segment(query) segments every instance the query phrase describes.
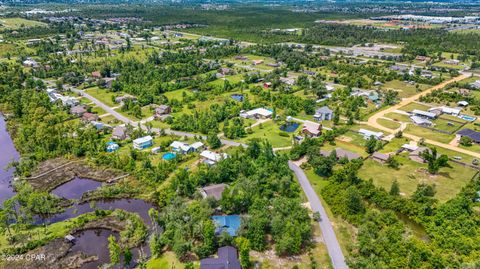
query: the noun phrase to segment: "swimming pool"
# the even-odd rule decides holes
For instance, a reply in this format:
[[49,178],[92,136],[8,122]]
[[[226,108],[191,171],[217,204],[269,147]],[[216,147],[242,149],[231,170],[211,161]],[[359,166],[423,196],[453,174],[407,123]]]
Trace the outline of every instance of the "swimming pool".
[[281,130],[286,132],[290,132],[290,133],[295,131],[299,126],[299,123],[293,122],[291,123],[287,123],[281,126],[280,129]]
[[162,156],[162,159],[167,160],[171,160],[175,158],[176,156],[176,154],[170,152],[165,154]]
[[461,115],[458,117],[467,121],[475,121],[476,119],[476,117],[465,115]]

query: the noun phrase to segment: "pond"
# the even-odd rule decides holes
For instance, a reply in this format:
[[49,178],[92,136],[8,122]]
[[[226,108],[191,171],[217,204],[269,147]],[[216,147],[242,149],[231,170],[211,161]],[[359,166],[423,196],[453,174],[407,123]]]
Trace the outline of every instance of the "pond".
[[4,201],[10,198],[15,194],[12,187],[11,182],[13,175],[14,170],[15,169],[11,168],[7,170],[5,168],[13,161],[19,159],[19,154],[16,150],[14,146],[13,142],[9,134],[6,129],[6,123],[4,117],[0,112],[0,147],[1,151],[0,158],[0,205],[2,205]]
[[[119,234],[107,229],[88,229],[74,234],[75,239],[74,244],[70,250],[73,253],[78,252],[82,252],[89,255],[94,255],[98,257],[98,259],[94,261],[83,264],[80,268],[83,269],[96,269],[102,265],[110,262],[109,252],[108,245],[108,238],[110,235],[114,235],[118,242]],[[134,261],[140,257],[140,248],[143,253],[145,257],[149,257],[150,253],[149,248],[145,246],[141,246],[139,248],[135,248],[131,249],[132,257],[132,261],[129,266],[124,267],[127,268],[134,268],[136,264]],[[124,268],[123,263],[123,257],[121,263],[113,268]],[[93,241],[96,244],[92,244]]]
[[298,128],[300,124],[295,122],[290,122],[285,124],[280,127],[280,130],[291,133],[292,132],[293,132]]
[[78,178],[74,178],[74,179],[59,186],[52,190],[51,193],[63,198],[68,199],[80,199],[85,192],[91,191],[96,189],[102,185],[102,183],[94,180],[88,179]]
[[169,152],[169,153],[164,154],[162,157],[162,159],[167,160],[171,160],[175,158],[176,156],[176,154],[174,153]]
[[236,101],[241,102],[243,102],[244,98],[243,94],[232,94],[231,97],[233,99]]

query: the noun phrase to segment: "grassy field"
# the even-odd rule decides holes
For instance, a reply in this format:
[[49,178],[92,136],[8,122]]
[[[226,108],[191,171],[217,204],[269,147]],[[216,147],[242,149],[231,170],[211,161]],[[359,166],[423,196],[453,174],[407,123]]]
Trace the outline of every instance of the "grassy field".
[[119,96],[123,95],[123,93],[119,92],[114,93],[110,92],[105,89],[101,89],[97,87],[92,87],[87,89],[84,91],[100,101],[111,107],[115,107],[120,105],[116,103],[112,100],[112,97]]
[[[409,97],[418,93],[415,85],[401,81],[397,80],[394,80],[387,82],[383,85],[382,85],[381,89],[387,90],[388,89],[395,90],[399,92],[399,97],[402,98]],[[422,91],[428,88],[429,88],[429,86],[424,84],[419,84],[419,90]]]
[[400,108],[400,110],[407,111],[405,112],[410,112],[415,109],[426,111],[432,107],[425,105],[413,102],[409,104]]
[[15,29],[31,27],[40,26],[47,26],[47,24],[45,23],[32,20],[29,20],[21,18],[4,18],[0,19],[0,29]]
[[388,191],[392,183],[396,178],[400,186],[400,192],[409,197],[415,190],[419,183],[435,184],[437,192],[435,196],[439,201],[444,202],[453,197],[460,191],[463,186],[467,184],[474,175],[476,170],[450,162],[452,168],[441,168],[438,175],[430,175],[426,170],[426,164],[422,164],[409,160],[406,154],[399,154],[396,158],[401,164],[400,168],[396,170],[369,159],[365,161],[363,166],[359,172],[359,176],[364,179],[368,179],[372,178],[375,185],[382,187]]
[[397,151],[403,144],[408,144],[409,142],[410,141],[406,138],[394,138],[384,146],[379,152],[384,153],[393,153]]
[[411,119],[406,115],[393,112],[392,112],[385,114],[385,117],[398,121],[403,122],[411,122]]
[[413,124],[409,124],[405,130],[404,132],[428,139],[431,139],[440,142],[449,144],[448,143],[456,136],[453,134],[450,135],[438,132],[425,128]]
[[377,120],[377,124],[378,123],[381,125],[391,129],[398,129],[400,127],[400,123],[399,123],[395,121],[383,119],[381,119],[381,118]]
[[[157,258],[153,258],[148,261],[147,264],[147,269],[169,268],[182,269],[185,267],[185,264],[181,263],[177,258],[174,253],[169,251],[165,253],[161,256]],[[194,268],[200,268],[200,266],[198,262],[194,263]]]
[[267,139],[271,143],[273,147],[286,147],[292,145],[292,140],[291,133],[286,137],[280,135],[281,131],[276,123],[272,121],[268,121],[264,123],[256,126],[252,127],[253,133],[248,135],[244,138],[240,139],[241,142],[246,142],[250,139],[256,138],[263,139]]

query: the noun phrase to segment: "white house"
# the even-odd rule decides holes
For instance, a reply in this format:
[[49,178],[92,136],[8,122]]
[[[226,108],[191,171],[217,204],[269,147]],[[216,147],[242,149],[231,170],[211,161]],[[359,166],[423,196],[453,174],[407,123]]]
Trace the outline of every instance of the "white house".
[[444,107],[440,107],[434,108],[429,109],[429,112],[440,111],[443,113],[456,116],[460,114],[461,110],[461,108],[453,108],[442,106]]
[[414,109],[411,113],[416,116],[422,117],[424,118],[435,119],[437,116],[437,114],[432,112],[423,111],[423,110]]
[[257,108],[252,110],[246,111],[242,111],[240,112],[240,116],[246,118],[268,118],[272,117],[273,112],[267,109],[263,108]]
[[433,124],[430,120],[417,116],[412,116],[410,117],[414,124],[422,126],[432,126]]
[[383,133],[381,132],[376,132],[364,129],[361,129],[357,132],[360,134],[365,138],[363,139],[370,139],[371,136],[378,140],[382,138],[383,137]]
[[136,149],[141,150],[149,147],[153,145],[153,138],[150,136],[146,136],[144,137],[138,138],[134,140],[133,141],[133,147]]
[[199,151],[199,150],[204,148],[205,147],[203,143],[201,142],[195,142],[190,145],[190,146],[193,150],[194,151]]
[[210,165],[212,165],[216,164],[220,160],[228,158],[228,155],[225,153],[221,153],[221,154],[213,152],[208,150],[203,150],[200,155],[204,160],[204,162]]

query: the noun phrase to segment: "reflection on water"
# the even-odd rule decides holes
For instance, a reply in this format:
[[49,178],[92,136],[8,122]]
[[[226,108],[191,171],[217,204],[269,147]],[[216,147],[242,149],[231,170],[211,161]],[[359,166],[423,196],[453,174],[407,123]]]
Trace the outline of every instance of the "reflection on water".
[[80,199],[84,193],[96,189],[102,185],[102,183],[91,179],[76,178],[68,182],[59,186],[50,192],[62,198],[71,199]]
[[4,117],[0,112],[0,205],[2,205],[4,201],[12,197],[14,193],[11,183],[13,176],[13,168],[5,170],[8,164],[14,160],[18,160],[19,154],[14,147],[13,142],[9,134],[6,129],[6,123]]

